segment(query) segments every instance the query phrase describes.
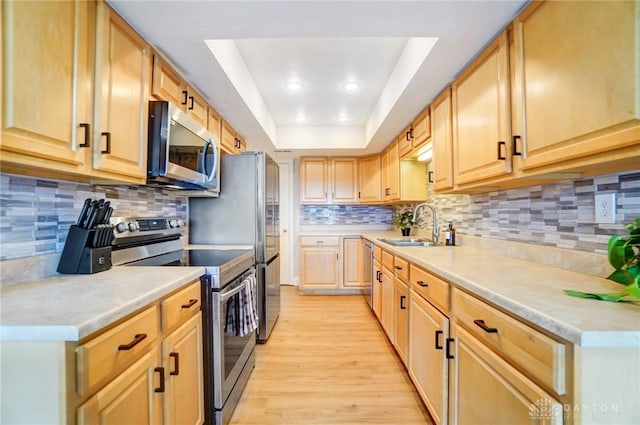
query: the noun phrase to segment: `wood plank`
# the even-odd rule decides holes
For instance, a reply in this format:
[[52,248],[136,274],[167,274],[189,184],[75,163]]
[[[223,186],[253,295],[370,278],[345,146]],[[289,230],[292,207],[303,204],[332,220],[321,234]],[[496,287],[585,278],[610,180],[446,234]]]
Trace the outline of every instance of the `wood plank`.
[[362,296],[301,296],[296,287],[282,287],[282,312],[268,343],[257,347],[256,366],[231,420],[230,425],[309,424],[433,424],[403,365]]

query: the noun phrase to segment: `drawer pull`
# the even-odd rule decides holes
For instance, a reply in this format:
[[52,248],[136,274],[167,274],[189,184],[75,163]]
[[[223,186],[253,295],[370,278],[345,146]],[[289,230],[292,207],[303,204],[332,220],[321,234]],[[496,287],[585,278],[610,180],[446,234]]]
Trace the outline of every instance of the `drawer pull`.
[[382,275],[381,271],[376,271],[376,280],[380,283],[382,283],[381,277]]
[[498,329],[489,327],[486,325],[484,320],[477,319],[475,320],[474,321],[474,325],[475,324],[486,332],[489,333],[498,333]]
[[147,334],[136,334],[134,338],[134,340],[127,344],[123,344],[118,346],[118,350],[122,350],[124,351],[129,350],[131,349],[142,341],[147,337]]
[[159,372],[160,376],[160,385],[159,387],[154,389],[154,392],[159,393],[164,393],[165,391],[165,374],[164,367],[155,367],[153,372]]
[[402,267],[398,266],[395,266],[395,269],[398,270],[402,270]]
[[323,244],[324,242],[325,241],[319,240],[315,242],[318,244]]
[[446,341],[446,351],[445,356],[446,354],[446,359],[453,359],[455,358],[453,354],[451,352],[451,343],[455,342],[453,338],[447,338]]
[[406,298],[407,297],[403,295],[401,296],[400,297],[400,309],[404,310],[406,309],[406,305],[405,307],[404,302]]
[[196,299],[189,299],[189,301],[188,303],[181,306],[182,309],[188,309],[190,308],[198,302],[198,300]]
[[425,288],[429,287],[428,283],[423,282],[425,281],[420,280],[416,282],[416,283],[422,287],[426,287]]
[[443,346],[442,346],[440,337],[443,335],[443,331],[441,330],[436,330],[435,333],[435,348],[436,350],[440,350],[443,349]]
[[174,359],[174,370],[169,373],[170,375],[175,376],[179,375],[179,353],[175,352],[171,352],[168,356]]

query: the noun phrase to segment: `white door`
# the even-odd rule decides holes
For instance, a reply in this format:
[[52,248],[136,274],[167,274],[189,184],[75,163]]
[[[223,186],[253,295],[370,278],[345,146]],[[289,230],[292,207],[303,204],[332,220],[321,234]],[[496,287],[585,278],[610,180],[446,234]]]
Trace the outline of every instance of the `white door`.
[[291,259],[293,243],[293,214],[292,210],[293,188],[293,182],[292,178],[293,168],[293,160],[278,160],[279,170],[280,182],[279,189],[280,235],[280,284],[289,285],[293,284],[293,263]]

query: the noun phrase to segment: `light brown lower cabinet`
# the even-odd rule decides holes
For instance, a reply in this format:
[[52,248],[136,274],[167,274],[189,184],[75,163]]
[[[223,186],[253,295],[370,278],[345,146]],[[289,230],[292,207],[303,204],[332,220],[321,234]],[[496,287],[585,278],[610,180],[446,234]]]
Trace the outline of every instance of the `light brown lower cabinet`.
[[410,312],[409,297],[409,286],[400,279],[396,277],[393,282],[393,296],[394,310],[394,345],[405,366],[408,362],[409,356],[409,316]]
[[394,289],[393,280],[394,278],[393,273],[383,266],[381,276],[381,322],[383,328],[392,342],[394,341]]
[[559,402],[522,374],[464,329],[455,324],[452,328],[452,335],[455,341],[454,358],[450,375],[450,417],[451,423],[463,425],[468,424],[549,424],[563,424],[563,407]]
[[414,290],[411,290],[409,337],[409,347],[410,351],[408,369],[415,386],[426,405],[436,424],[448,424],[448,361],[446,357],[446,346],[449,335],[449,319]]
[[380,322],[382,319],[382,266],[379,260],[374,258],[373,267],[374,277],[373,275],[374,282],[372,286],[372,297],[373,311]]
[[103,425],[112,424],[162,424],[162,405],[163,395],[160,390],[164,391],[164,372],[158,367],[159,361],[158,349],[154,348],[90,398],[87,402],[78,408],[77,417],[78,425],[99,424]]

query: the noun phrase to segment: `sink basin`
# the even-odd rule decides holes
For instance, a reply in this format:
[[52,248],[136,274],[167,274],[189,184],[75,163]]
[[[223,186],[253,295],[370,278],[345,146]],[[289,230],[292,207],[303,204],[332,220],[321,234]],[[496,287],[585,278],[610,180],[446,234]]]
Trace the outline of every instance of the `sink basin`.
[[415,238],[408,237],[404,238],[387,238],[379,239],[379,241],[392,245],[397,246],[422,246],[424,247],[435,246],[429,239],[421,238]]

